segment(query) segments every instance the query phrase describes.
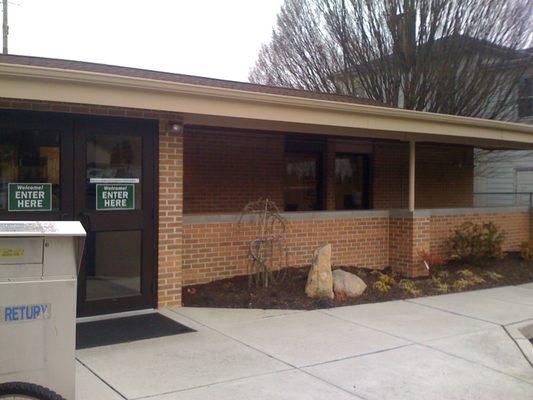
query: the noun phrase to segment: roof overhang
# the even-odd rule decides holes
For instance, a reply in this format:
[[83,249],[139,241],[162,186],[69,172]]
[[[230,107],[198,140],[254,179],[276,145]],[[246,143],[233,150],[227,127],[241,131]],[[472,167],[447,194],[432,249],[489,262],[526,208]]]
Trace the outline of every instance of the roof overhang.
[[193,124],[314,133],[389,139],[426,141],[467,144],[485,147],[518,148],[533,148],[533,126],[497,121],[422,112],[375,106],[296,97],[223,88],[91,72],[14,64],[0,63],[0,97],[121,107],[174,112],[182,114],[185,124]]

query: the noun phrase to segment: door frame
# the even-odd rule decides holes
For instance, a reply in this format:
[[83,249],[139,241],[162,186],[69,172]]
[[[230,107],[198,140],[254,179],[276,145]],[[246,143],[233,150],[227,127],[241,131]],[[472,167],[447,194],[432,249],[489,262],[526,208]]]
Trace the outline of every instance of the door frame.
[[[150,246],[149,268],[146,268],[144,248],[141,252],[141,289],[146,278],[151,282],[146,287],[150,292],[140,295],[145,301],[127,303],[128,297],[123,299],[100,301],[94,306],[87,306],[81,296],[83,290],[78,290],[77,305],[77,316],[86,316],[157,307],[158,274],[159,190],[159,125],[158,119],[120,117],[56,112],[4,109],[0,109],[0,127],[4,124],[10,127],[32,127],[37,128],[51,124],[61,130],[60,145],[60,180],[61,192],[60,207],[59,211],[21,212],[11,212],[0,210],[0,220],[80,220],[76,212],[85,201],[81,196],[85,196],[85,175],[80,182],[80,174],[85,174],[85,166],[86,154],[75,154],[80,148],[80,139],[85,138],[85,134],[79,131],[80,122],[87,121],[96,123],[129,124],[138,127],[136,132],[142,132],[142,136],[150,139],[150,148],[146,151],[144,139],[142,152],[143,162],[142,174],[143,190],[143,221],[150,225],[151,237],[148,241],[144,234],[143,224],[143,247]],[[151,211],[144,209],[148,197],[152,204]],[[78,288],[84,278],[81,267],[78,279]],[[151,173],[145,168],[146,164],[151,164]],[[82,259],[83,264],[87,255],[85,249]],[[145,160],[145,155],[149,155],[149,160]]]
[[[157,304],[157,290],[158,250],[157,229],[154,223],[157,219],[158,189],[158,177],[154,176],[158,168],[154,154],[154,146],[157,141],[158,124],[156,120],[98,116],[83,116],[76,118],[74,133],[77,137],[74,141],[74,171],[75,175],[74,190],[74,217],[81,219],[78,211],[86,209],[86,150],[87,128],[92,128],[94,132],[108,130],[110,125],[116,125],[119,131],[125,127],[133,133],[142,137],[142,197],[141,224],[142,228],[141,267],[140,275],[141,283],[141,292],[139,296],[131,296],[120,298],[113,298],[90,301],[85,300],[86,291],[85,268],[85,263],[91,255],[85,255],[80,270],[78,289],[77,316],[90,316],[148,308],[155,308]],[[87,239],[86,249],[91,249],[95,239],[91,234]],[[92,209],[85,214],[89,216],[100,212]],[[126,214],[120,214],[119,220],[127,221]],[[151,205],[151,212],[145,209],[146,205]],[[118,213],[129,213],[127,210]]]

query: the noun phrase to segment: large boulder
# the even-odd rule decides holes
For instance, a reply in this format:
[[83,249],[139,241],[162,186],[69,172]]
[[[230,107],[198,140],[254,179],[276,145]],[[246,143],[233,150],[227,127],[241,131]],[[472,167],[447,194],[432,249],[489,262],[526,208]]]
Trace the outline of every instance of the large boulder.
[[333,281],[331,267],[331,244],[325,244],[315,250],[313,256],[311,269],[310,269],[306,286],[305,291],[308,296],[312,298],[316,298],[320,299],[325,298],[334,299],[333,286]]
[[366,290],[367,286],[364,281],[354,274],[345,271],[340,269],[332,271],[333,283],[333,289],[335,294],[348,297],[358,297]]

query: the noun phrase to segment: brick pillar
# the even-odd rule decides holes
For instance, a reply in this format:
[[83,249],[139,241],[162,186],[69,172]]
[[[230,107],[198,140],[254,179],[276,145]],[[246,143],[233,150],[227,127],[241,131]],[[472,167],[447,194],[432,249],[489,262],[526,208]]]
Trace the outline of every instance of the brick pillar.
[[182,275],[182,246],[183,224],[183,133],[173,133],[168,131],[168,121],[161,119],[159,125],[159,229],[158,236],[159,240],[158,247],[158,291],[157,296],[159,308],[177,305],[181,305]]
[[530,207],[529,210],[529,240],[532,241],[533,241],[533,207]]
[[413,212],[401,211],[396,214],[391,215],[389,222],[389,262],[394,272],[407,277],[411,277],[427,276],[428,272],[420,257],[422,251],[429,252],[430,248],[430,220],[429,215],[418,212]]

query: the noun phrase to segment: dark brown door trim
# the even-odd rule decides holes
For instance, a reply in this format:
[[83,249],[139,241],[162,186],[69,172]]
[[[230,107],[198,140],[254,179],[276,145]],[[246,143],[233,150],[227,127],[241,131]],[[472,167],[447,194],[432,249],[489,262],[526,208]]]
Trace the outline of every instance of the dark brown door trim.
[[[156,205],[158,201],[157,187],[154,175],[157,170],[157,165],[154,158],[154,151],[158,128],[157,121],[149,120],[138,120],[117,118],[91,117],[77,117],[75,125],[75,169],[76,173],[75,182],[75,217],[79,218],[91,232],[105,231],[141,230],[142,234],[141,265],[141,292],[139,296],[112,298],[90,301],[86,301],[86,264],[82,265],[79,280],[78,315],[83,316],[155,307],[156,303],[156,293],[154,289],[154,284],[157,280],[157,232],[154,226]],[[142,137],[142,210],[107,212],[98,211],[86,204],[86,146],[87,136],[91,133],[95,134],[118,133]],[[94,234],[91,234],[86,247],[88,251],[85,262],[93,262]]]
[[[118,298],[92,302],[85,302],[86,287],[83,264],[80,271],[78,295],[78,314],[82,316],[123,311],[157,306],[158,240],[157,212],[158,200],[158,120],[152,120],[83,115],[47,112],[0,109],[0,133],[9,129],[39,129],[56,130],[60,133],[60,186],[61,190],[60,209],[49,212],[11,212],[0,210],[0,220],[81,220],[87,229],[118,230],[134,226],[142,230],[141,273],[141,296]],[[86,144],[87,126],[103,133],[115,130],[142,136],[142,212],[122,211],[111,220],[94,218],[95,211],[85,208],[86,160]],[[86,249],[93,245],[93,235],[89,234]],[[84,262],[92,255],[86,252]]]

